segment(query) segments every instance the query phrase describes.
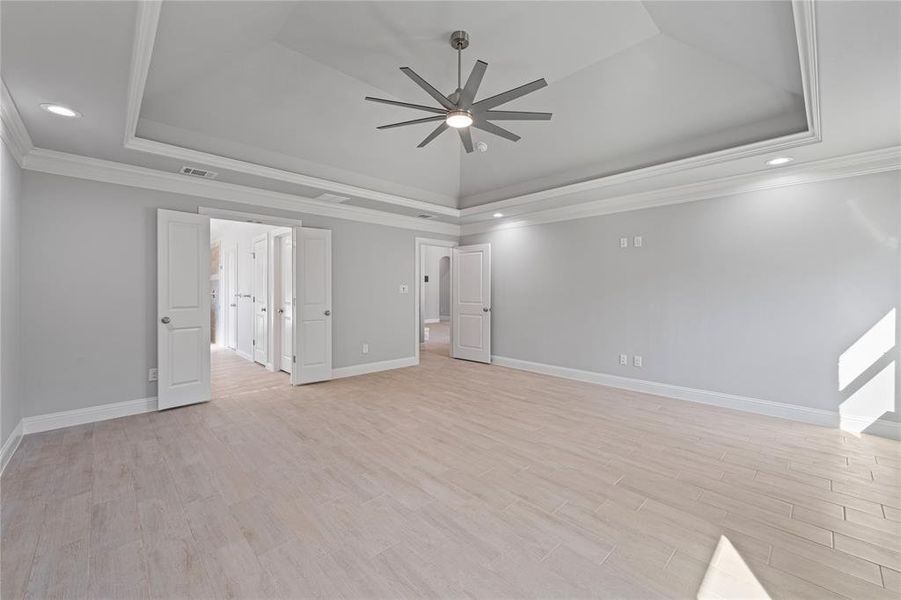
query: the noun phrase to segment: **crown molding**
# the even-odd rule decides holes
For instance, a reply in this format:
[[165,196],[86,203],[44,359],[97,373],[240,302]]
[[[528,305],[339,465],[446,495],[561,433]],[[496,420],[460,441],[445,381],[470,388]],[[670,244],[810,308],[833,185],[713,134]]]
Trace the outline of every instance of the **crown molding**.
[[476,222],[462,225],[462,235],[466,235],[597,216],[702,200],[738,194],[896,170],[901,170],[901,145],[887,148],[810,162],[793,167],[726,177],[702,182],[619,196],[562,207],[536,211],[508,219]]
[[461,217],[478,217],[490,219],[492,214],[499,210],[514,208],[563,196],[595,190],[648,178],[675,173],[765,154],[776,153],[801,146],[822,142],[820,114],[818,63],[816,39],[815,4],[813,0],[793,0],[792,5],[798,49],[807,124],[807,131],[797,133],[714,152],[561,186],[541,191],[512,197],[462,209]]
[[17,163],[22,167],[25,156],[29,154],[34,147],[30,136],[18,111],[17,107],[10,94],[5,82],[0,77],[0,137],[10,151]]
[[141,188],[213,199],[246,205],[258,206],[413,230],[455,236],[460,236],[460,226],[456,224],[424,220],[414,217],[393,214],[378,210],[344,204],[333,204],[309,198],[212,180],[199,179],[137,166],[39,148],[35,148],[24,158],[23,167],[28,170]]

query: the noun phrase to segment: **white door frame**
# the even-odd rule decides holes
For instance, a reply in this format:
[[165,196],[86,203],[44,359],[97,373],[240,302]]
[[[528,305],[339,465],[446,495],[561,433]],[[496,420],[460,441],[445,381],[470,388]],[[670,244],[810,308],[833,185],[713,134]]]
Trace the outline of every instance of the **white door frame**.
[[[253,325],[253,340],[252,355],[253,361],[271,370],[270,355],[271,338],[270,315],[269,307],[271,287],[271,270],[270,266],[271,236],[267,231],[252,238],[251,251],[252,255],[251,270]],[[261,312],[266,314],[262,315],[265,326],[265,345],[257,337],[257,323]],[[258,261],[265,260],[265,273],[266,281],[259,287],[257,277],[259,268]],[[257,255],[257,245],[262,242],[265,255],[261,257]],[[257,358],[259,347],[264,347],[260,352],[265,352],[265,358],[261,363]]]
[[[238,296],[237,291],[237,275],[238,251],[237,244],[233,243],[226,247],[223,252],[224,274],[224,294],[232,292],[229,298],[225,298],[224,307],[225,314],[223,331],[224,335],[224,347],[237,351]],[[229,343],[234,338],[234,347]]]
[[[272,355],[271,364],[275,372],[286,370],[283,361],[284,356],[282,352],[284,341],[284,333],[282,325],[282,301],[287,291],[291,297],[292,320],[291,324],[292,330],[290,335],[292,344],[292,356],[294,355],[293,348],[293,319],[294,287],[294,274],[293,263],[291,267],[291,289],[286,290],[282,280],[284,266],[283,262],[282,245],[285,241],[292,245],[290,249],[293,258],[294,230],[273,236],[273,288],[272,292],[273,306],[271,310],[273,322],[272,327]],[[287,366],[288,370],[292,368],[293,359]]]
[[[414,356],[418,365],[420,361],[420,346],[421,310],[422,250],[423,245],[453,248],[460,244],[456,241],[417,237],[414,240],[414,297]],[[453,334],[453,327],[451,321],[451,337]]]

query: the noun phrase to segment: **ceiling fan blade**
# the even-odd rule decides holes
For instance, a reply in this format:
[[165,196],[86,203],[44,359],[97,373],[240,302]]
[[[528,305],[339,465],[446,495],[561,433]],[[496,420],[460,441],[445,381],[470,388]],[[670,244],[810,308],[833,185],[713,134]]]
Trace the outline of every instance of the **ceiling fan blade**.
[[444,114],[448,111],[442,108],[433,107],[422,105],[403,102],[386,99],[372,97],[366,96],[364,100],[380,103],[414,109],[426,111],[438,114]]
[[421,148],[427,145],[447,129],[448,127],[445,121],[444,123],[442,123],[420,143],[417,147]]
[[474,150],[471,132],[471,130],[469,127],[459,128],[458,130],[461,140],[465,149],[467,153],[470,153]]
[[489,110],[480,113],[480,117],[487,120],[550,120],[553,113],[541,112],[502,111]]
[[479,87],[488,65],[483,61],[477,60],[467,80],[462,92],[459,104],[463,109],[472,105]]
[[507,130],[482,119],[475,119],[472,126],[493,134],[515,142],[522,138],[519,136]]
[[410,67],[401,67],[400,69],[417,84],[444,107],[449,110],[455,109],[456,107],[451,101],[417,74]]
[[547,82],[542,78],[488,98],[482,100],[472,105],[472,112],[482,112],[490,109],[494,107],[511,101],[538,90],[547,86]]
[[407,121],[385,125],[376,128],[380,130],[424,123],[430,122],[443,121],[447,118],[443,115],[441,116],[429,117]]

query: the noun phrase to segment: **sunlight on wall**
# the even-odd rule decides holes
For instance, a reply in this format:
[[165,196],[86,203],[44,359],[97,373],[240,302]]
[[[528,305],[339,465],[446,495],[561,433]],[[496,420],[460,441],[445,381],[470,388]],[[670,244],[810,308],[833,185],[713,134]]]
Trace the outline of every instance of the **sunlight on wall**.
[[730,541],[725,536],[721,536],[710,562],[697,595],[698,600],[748,599],[769,599],[770,597]]
[[839,359],[838,371],[839,375],[839,390],[842,391],[851,383],[886,353],[895,346],[895,309],[891,309],[885,316],[843,353]]
[[[895,394],[895,367],[894,360],[881,368],[878,364],[895,347],[896,323],[896,310],[892,309],[840,356],[838,366],[839,391],[851,393],[839,406],[840,428],[845,431],[859,434],[885,414],[894,410]],[[879,369],[877,374],[870,376],[866,375],[871,369]]]

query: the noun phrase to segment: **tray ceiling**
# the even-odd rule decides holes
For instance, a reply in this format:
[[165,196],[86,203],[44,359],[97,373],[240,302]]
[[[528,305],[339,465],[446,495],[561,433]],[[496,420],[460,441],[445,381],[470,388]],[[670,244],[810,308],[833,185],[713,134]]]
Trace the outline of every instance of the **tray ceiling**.
[[[542,2],[514,3],[422,2],[171,2],[163,3],[136,136],[231,158],[394,193],[437,204],[463,208],[503,198],[790,134],[807,129],[792,5],[785,2]],[[455,86],[455,57],[446,40],[451,29],[469,30],[473,41],[463,56],[465,72],[477,58],[489,63],[480,98],[544,76],[550,87],[509,104],[508,109],[552,111],[552,122],[509,124],[523,139],[515,144],[476,130],[474,137],[490,145],[485,153],[464,154],[455,136],[444,136],[422,150],[415,146],[432,128],[426,125],[377,132],[375,126],[421,116],[413,111],[364,103],[363,96],[373,94],[424,104],[430,99],[397,70],[408,65],[449,94]]]

